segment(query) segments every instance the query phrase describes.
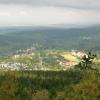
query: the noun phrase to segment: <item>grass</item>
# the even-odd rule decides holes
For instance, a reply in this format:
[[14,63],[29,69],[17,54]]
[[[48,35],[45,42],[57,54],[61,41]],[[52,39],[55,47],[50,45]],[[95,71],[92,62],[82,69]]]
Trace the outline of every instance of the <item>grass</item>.
[[71,54],[70,52],[66,52],[62,53],[62,56],[67,60],[79,62],[79,59]]

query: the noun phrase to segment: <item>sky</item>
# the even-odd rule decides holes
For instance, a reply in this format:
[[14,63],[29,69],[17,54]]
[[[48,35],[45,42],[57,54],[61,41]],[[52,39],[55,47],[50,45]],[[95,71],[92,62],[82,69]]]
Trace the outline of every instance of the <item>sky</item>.
[[100,0],[0,0],[0,26],[46,26],[63,25],[71,25],[88,26],[98,24],[100,24]]

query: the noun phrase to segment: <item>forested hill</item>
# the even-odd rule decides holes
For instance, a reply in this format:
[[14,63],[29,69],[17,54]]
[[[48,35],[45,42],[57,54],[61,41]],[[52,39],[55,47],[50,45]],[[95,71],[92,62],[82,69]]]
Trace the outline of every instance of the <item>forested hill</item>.
[[96,51],[100,51],[100,26],[91,26],[93,27],[81,28],[69,28],[71,29],[65,28],[60,28],[42,27],[13,27],[7,28],[9,27],[4,28],[0,28],[0,55],[9,54],[9,53],[19,49],[23,49],[32,46],[33,42],[35,44],[37,43],[43,47],[44,48],[62,49],[69,49],[67,50],[74,49],[91,50]]

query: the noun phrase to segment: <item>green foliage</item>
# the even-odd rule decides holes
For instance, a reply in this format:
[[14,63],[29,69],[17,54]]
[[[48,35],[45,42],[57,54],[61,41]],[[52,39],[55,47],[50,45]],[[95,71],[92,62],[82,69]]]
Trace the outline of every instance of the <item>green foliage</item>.
[[33,42],[36,48],[41,49],[42,46],[42,48],[57,49],[69,49],[67,50],[75,49],[90,50],[99,51],[100,49],[100,44],[99,46],[100,41],[99,37],[97,37],[100,32],[100,26],[96,27],[80,28],[71,29],[59,28],[49,28],[43,27],[45,28],[29,27],[15,27],[7,28],[0,29],[0,55],[6,55],[15,51],[19,49],[24,49],[33,45]]
[[87,53],[89,54],[83,56],[82,59],[83,60],[79,63],[78,67],[80,67],[82,69],[92,69],[92,67],[93,61],[96,56],[96,55],[90,53],[92,52]]
[[81,71],[83,70],[72,69],[74,70],[60,71],[39,71],[30,71],[12,72],[5,72],[0,74],[0,100],[99,100],[100,98],[100,76],[96,71],[90,70]]

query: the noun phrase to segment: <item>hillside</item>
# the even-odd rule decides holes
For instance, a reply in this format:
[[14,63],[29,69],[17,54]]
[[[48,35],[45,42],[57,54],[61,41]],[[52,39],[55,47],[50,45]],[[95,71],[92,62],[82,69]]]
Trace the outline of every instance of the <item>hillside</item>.
[[8,55],[10,53],[19,49],[22,49],[27,48],[33,45],[34,43],[34,45],[39,44],[37,45],[43,48],[56,49],[65,49],[69,50],[73,49],[86,50],[99,51],[100,49],[100,44],[99,46],[100,38],[100,26],[91,26],[93,27],[81,28],[70,28],[72,29],[65,28],[61,28],[43,27],[12,27],[0,28],[0,55]]
[[[20,50],[22,49],[20,49],[14,53],[8,56],[4,57],[0,57],[0,70],[5,70],[3,71],[7,70],[7,71],[9,70],[16,71],[14,70],[18,71],[25,70],[23,71],[28,70],[28,71],[31,70],[42,70],[49,71],[53,70],[51,71],[65,70],[72,69],[81,62],[83,57],[89,53],[87,52],[75,50],[70,51],[66,50],[49,49],[40,49],[42,50],[32,47],[31,48]],[[99,53],[95,54],[97,55],[95,59],[93,61],[93,66],[96,67],[100,65],[100,55]]]
[[[93,69],[85,69],[81,70],[79,67],[75,67],[72,62],[76,63],[77,62],[78,63],[81,59],[80,57],[85,53],[81,51],[66,51],[53,49],[39,50],[35,48],[32,47],[27,49],[21,50],[16,51],[16,53],[10,56],[0,58],[0,99],[3,100],[82,100],[100,100],[100,54],[98,53],[96,58],[93,62],[92,67],[96,68],[95,70]],[[71,66],[69,62],[73,64]]]
[[[65,29],[59,28],[61,29],[51,28],[40,28],[26,27],[28,28],[22,27],[24,28],[8,28],[0,29],[1,30],[0,39],[0,56],[4,56],[0,58],[0,100],[100,100],[100,52],[99,54],[100,47],[99,42],[100,40],[99,27],[92,27],[77,29]],[[76,66],[81,61],[83,56],[86,55],[88,50],[90,50],[95,51],[96,55],[97,55],[93,62],[91,66],[92,69],[85,69],[81,70],[80,68]],[[97,54],[96,51],[97,51],[99,52]],[[70,49],[75,49],[73,50]]]
[[82,71],[73,69],[75,70],[59,71],[32,71],[10,72],[0,72],[0,99],[3,100],[100,100],[100,72],[89,70],[85,71],[87,70]]
[[[67,68],[68,66],[69,68],[73,66],[73,62],[75,66],[76,63],[77,65],[79,61],[79,57],[78,59],[77,56],[72,55],[72,54],[71,50],[70,52],[67,51],[65,52],[61,50],[53,50],[55,49],[49,50],[51,49],[43,50],[37,50],[36,48],[32,47],[30,48],[25,50],[24,48],[24,50],[20,50],[16,51],[17,52],[9,56],[5,57],[1,57],[0,60],[0,70],[13,70],[11,71],[16,70],[18,71],[23,70],[44,70],[46,71],[51,70],[55,71],[60,70],[66,70]],[[66,57],[67,56],[69,57]],[[66,65],[67,64],[69,65]]]

